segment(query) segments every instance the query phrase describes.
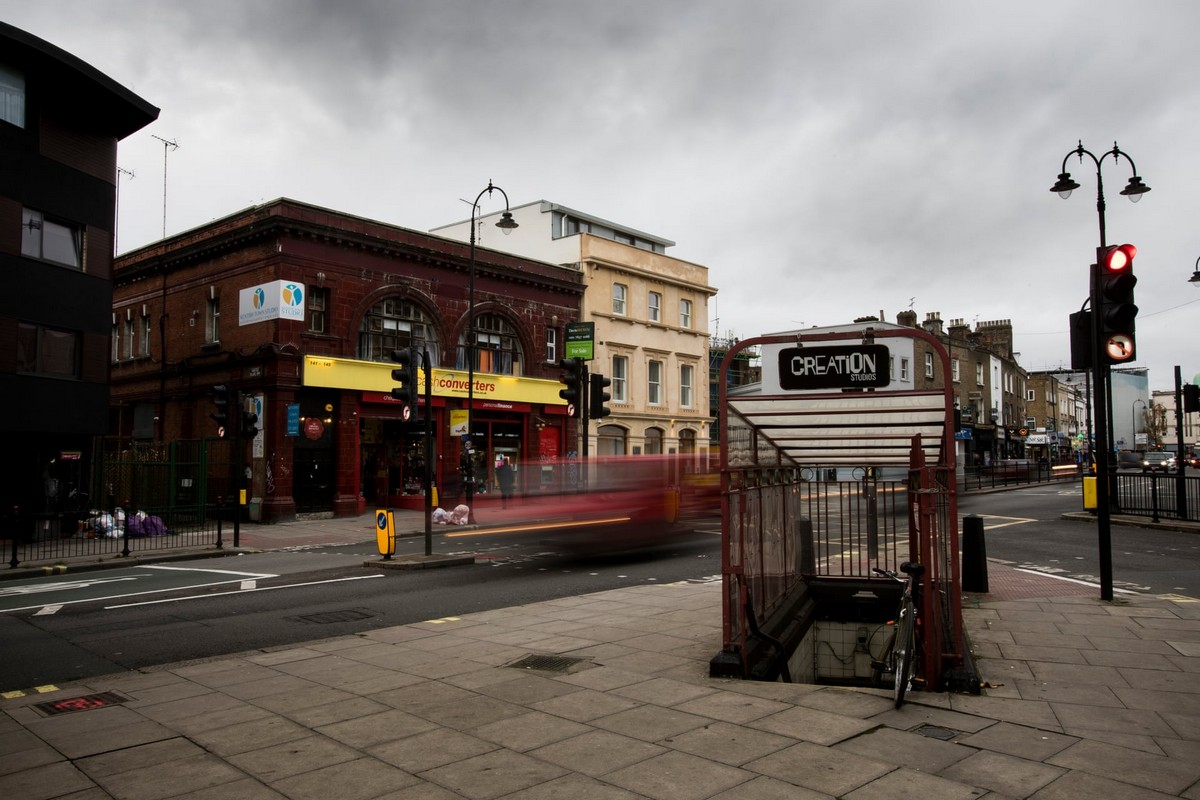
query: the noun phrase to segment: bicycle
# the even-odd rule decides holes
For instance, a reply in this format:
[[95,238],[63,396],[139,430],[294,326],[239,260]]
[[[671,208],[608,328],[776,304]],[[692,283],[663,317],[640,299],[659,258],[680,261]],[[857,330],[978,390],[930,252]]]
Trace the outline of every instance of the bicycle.
[[924,680],[916,676],[919,658],[916,637],[919,612],[920,579],[926,569],[922,564],[906,561],[900,565],[900,570],[907,578],[892,571],[876,567],[873,572],[905,584],[895,619],[888,622],[892,629],[892,634],[879,658],[872,660],[871,665],[877,683],[884,672],[893,674],[894,707],[898,709],[902,706],[909,684],[920,685]]

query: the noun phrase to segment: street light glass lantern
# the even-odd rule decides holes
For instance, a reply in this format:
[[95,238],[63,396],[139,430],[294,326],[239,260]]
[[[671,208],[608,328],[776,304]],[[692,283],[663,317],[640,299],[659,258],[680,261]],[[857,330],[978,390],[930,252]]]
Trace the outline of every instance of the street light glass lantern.
[[496,227],[500,228],[506,236],[511,234],[512,230],[520,226],[518,224],[513,218],[511,212],[506,210],[504,211],[500,220],[496,223]]
[[1131,202],[1136,202],[1140,201],[1142,195],[1151,190],[1150,187],[1144,185],[1141,178],[1134,174],[1129,180],[1127,186],[1119,193],[1129,198]]
[[1197,258],[1196,267],[1189,281],[1190,284],[1194,287],[1200,290],[1200,258]]
[[1075,189],[1078,189],[1080,185],[1072,179],[1069,173],[1063,172],[1058,175],[1058,179],[1050,191],[1058,193],[1062,199],[1067,199]]

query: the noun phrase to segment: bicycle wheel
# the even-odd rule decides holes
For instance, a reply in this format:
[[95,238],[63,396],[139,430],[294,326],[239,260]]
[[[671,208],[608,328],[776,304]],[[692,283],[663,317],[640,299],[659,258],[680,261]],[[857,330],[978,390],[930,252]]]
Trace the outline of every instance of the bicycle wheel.
[[915,607],[910,603],[906,603],[902,608],[900,616],[896,623],[894,654],[895,661],[894,678],[894,705],[897,710],[902,706],[906,692],[914,671],[913,667],[916,658],[915,627],[914,623]]

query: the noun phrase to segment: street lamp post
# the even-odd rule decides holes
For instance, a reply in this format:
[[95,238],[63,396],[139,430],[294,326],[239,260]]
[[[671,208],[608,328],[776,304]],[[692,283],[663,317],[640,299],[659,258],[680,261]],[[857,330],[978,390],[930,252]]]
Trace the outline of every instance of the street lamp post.
[[494,191],[500,193],[505,203],[505,209],[496,225],[506,235],[519,226],[511,215],[507,194],[489,180],[488,186],[479,193],[472,204],[469,226],[469,262],[468,317],[465,352],[468,368],[467,433],[464,439],[461,460],[462,477],[465,490],[465,496],[470,521],[474,521],[474,505],[473,500],[475,484],[473,449],[472,445],[473,425],[474,374],[477,357],[477,346],[475,324],[476,227],[480,200],[486,195],[490,196]]
[[1195,270],[1188,282],[1198,289],[1200,289],[1200,258],[1197,259]]
[[[1110,493],[1112,444],[1111,386],[1109,367],[1102,337],[1105,300],[1101,291],[1099,276],[1100,264],[1093,264],[1090,273],[1091,335],[1091,353],[1096,425],[1096,493],[1101,592],[1101,598],[1107,602],[1113,599]],[[1098,157],[1083,147],[1081,142],[1064,157],[1058,180],[1050,189],[1065,200],[1078,185],[1066,170],[1068,159],[1074,155],[1082,162],[1085,155],[1094,163],[1096,171],[1100,248],[1106,247],[1105,203],[1102,175],[1103,161],[1111,156],[1115,162],[1123,157],[1129,162],[1133,175],[1120,193],[1136,203],[1149,189],[1138,175],[1133,160],[1116,145]]]

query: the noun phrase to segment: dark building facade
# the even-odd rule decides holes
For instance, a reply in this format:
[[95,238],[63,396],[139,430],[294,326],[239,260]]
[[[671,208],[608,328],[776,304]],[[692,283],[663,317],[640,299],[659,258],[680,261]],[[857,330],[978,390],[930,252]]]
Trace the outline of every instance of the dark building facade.
[[[113,426],[122,436],[167,442],[216,436],[212,386],[226,384],[244,393],[259,416],[261,430],[247,446],[251,516],[269,522],[307,514],[354,515],[373,507],[419,506],[423,503],[422,478],[428,468],[444,508],[463,499],[461,459],[466,438],[471,258],[468,244],[279,198],[119,257],[114,273]],[[576,449],[577,426],[558,395],[563,327],[578,319],[584,286],[579,271],[476,247],[474,309],[476,335],[471,443],[477,502],[486,502],[496,488],[495,466],[506,458],[519,469],[522,492],[535,492],[563,478],[549,465]],[[413,346],[430,353],[431,401],[415,410],[392,398],[392,351]],[[432,419],[434,463],[425,465],[425,417]]]
[[0,294],[0,390],[5,406],[0,422],[11,479],[0,483],[0,499],[6,512],[16,505],[22,514],[41,516],[37,524],[49,524],[49,516],[86,501],[76,494],[86,489],[92,438],[108,430],[109,368],[117,142],[157,119],[158,109],[75,57],[30,34],[0,22],[0,268],[5,276],[5,291]]

